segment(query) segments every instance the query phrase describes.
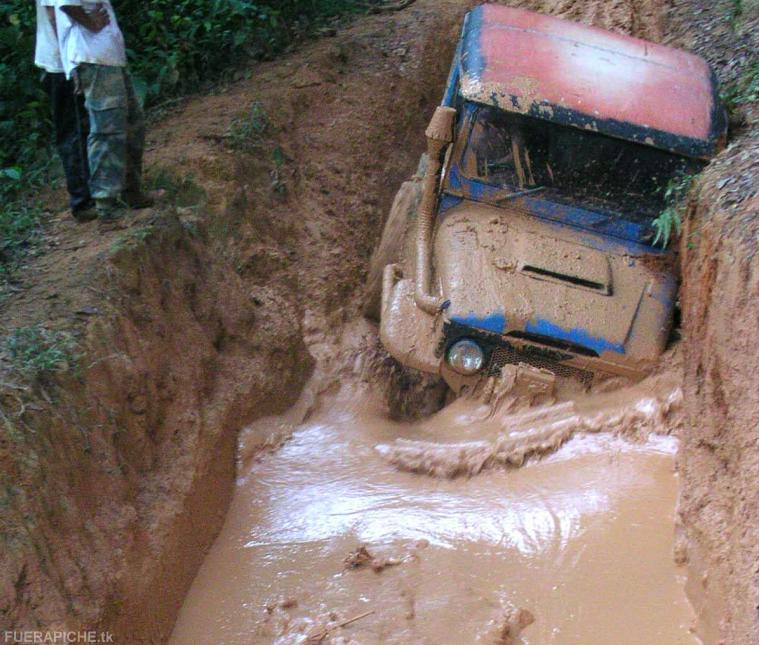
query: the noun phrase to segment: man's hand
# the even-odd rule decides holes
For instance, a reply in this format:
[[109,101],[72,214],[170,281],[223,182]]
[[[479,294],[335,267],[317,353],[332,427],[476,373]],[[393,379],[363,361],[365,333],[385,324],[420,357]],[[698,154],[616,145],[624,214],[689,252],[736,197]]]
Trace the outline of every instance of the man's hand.
[[103,4],[98,3],[92,11],[88,13],[80,6],[60,6],[61,10],[69,16],[74,21],[93,33],[98,33],[110,23],[110,17]]

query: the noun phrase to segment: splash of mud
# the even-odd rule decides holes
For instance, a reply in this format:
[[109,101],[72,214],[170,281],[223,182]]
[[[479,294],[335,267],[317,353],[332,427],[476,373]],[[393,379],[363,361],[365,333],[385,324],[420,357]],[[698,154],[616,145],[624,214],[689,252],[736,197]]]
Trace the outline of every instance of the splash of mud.
[[[674,378],[658,375],[636,385],[604,394],[580,396],[573,400],[532,408],[533,397],[512,391],[513,378],[495,397],[492,387],[487,390],[486,402],[472,410],[472,402],[464,400],[456,402],[423,424],[421,432],[441,436],[439,429],[445,428],[445,434],[475,434],[477,440],[446,442],[401,438],[389,443],[376,446],[377,452],[399,470],[446,478],[476,475],[484,470],[499,467],[520,467],[529,459],[554,452],[576,434],[607,432],[642,441],[651,433],[668,434],[679,425],[682,393]],[[491,440],[481,438],[496,434]]]

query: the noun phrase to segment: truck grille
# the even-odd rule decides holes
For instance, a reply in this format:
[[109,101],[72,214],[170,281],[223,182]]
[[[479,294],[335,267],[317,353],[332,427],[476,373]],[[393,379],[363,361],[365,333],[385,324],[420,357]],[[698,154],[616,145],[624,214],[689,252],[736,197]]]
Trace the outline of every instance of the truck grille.
[[535,352],[517,349],[508,345],[500,345],[492,349],[489,364],[488,373],[494,375],[499,373],[504,365],[524,363],[540,368],[549,370],[559,377],[571,378],[587,386],[591,384],[593,377],[593,373],[589,371],[562,364],[544,355],[539,351]]

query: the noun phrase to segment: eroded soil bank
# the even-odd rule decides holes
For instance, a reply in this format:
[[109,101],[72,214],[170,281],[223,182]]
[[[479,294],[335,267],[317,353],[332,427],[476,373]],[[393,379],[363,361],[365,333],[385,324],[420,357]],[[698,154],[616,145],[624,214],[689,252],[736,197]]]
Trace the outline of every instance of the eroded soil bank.
[[[277,478],[276,464],[298,459],[298,446],[314,450],[325,470],[335,465],[320,443],[319,419],[334,420],[333,440],[353,443],[357,453],[378,460],[368,445],[404,428],[368,417],[338,396],[334,378],[322,381],[319,373],[351,376],[355,364],[379,364],[387,392],[360,395],[368,408],[417,415],[440,407],[442,390],[387,362],[376,343],[367,339],[358,355],[338,351],[330,339],[357,317],[366,266],[396,188],[416,167],[426,120],[438,100],[466,2],[419,0],[403,11],[365,18],[278,61],[254,66],[250,79],[185,103],[150,132],[149,166],[178,183],[178,208],[141,214],[129,230],[104,235],[56,216],[48,230],[46,253],[29,264],[16,293],[3,302],[2,331],[40,321],[81,330],[84,352],[82,375],[29,385],[2,375],[2,526],[6,547],[0,551],[0,623],[15,628],[97,627],[113,631],[120,643],[166,643],[187,589],[222,523],[235,481],[236,432],[253,419],[281,412],[295,401],[313,368],[328,390],[293,442],[285,444],[272,470],[244,459],[253,493],[264,494]],[[708,642],[754,643],[757,569],[756,356],[757,321],[755,107],[733,124],[734,144],[708,172],[682,238],[686,418],[677,460],[681,481],[679,558],[691,566],[690,586]],[[744,67],[739,59],[757,29],[751,10],[737,26],[729,20],[734,2],[547,2],[526,2],[532,8],[699,51],[711,61],[725,86],[735,82]],[[420,579],[435,600],[446,590],[431,588],[449,535],[443,531],[414,559],[377,573],[364,569],[342,573],[342,556],[359,546],[362,535],[332,546],[323,568],[308,579],[293,617],[314,618],[320,610],[312,595],[331,589],[341,619],[350,619],[364,579],[403,582],[414,568],[431,567]],[[625,473],[643,460],[663,495],[651,535],[654,568],[672,583],[673,561],[666,557],[666,507],[673,502],[672,448],[607,444],[620,488],[607,502],[632,519],[638,511],[627,503],[642,493]],[[482,555],[490,541],[462,532],[467,557],[458,568],[478,567],[489,584],[466,601],[482,622],[488,605],[497,615],[516,591],[487,570],[505,571],[501,554]],[[591,481],[601,473],[595,438],[524,472],[563,473],[575,449]],[[255,507],[227,517],[242,530],[274,531],[260,499]],[[240,142],[255,102],[267,118],[262,135]],[[413,538],[405,533],[379,549],[378,557],[402,557]],[[509,477],[523,471],[492,471],[478,476],[499,481],[510,500]],[[421,475],[393,472],[394,494],[406,494],[406,482]],[[547,504],[525,493],[538,510],[566,512],[562,499]],[[360,627],[384,630],[379,614],[355,622]],[[324,577],[328,570],[348,584],[344,595]],[[253,451],[279,445],[276,436],[252,443]],[[435,607],[420,609],[420,622],[432,623]],[[572,479],[563,490],[573,499],[580,494]],[[530,605],[532,583],[525,574],[524,599]],[[268,628],[275,629],[286,608],[280,606]],[[251,552],[239,545],[229,550],[232,558]],[[511,551],[527,568],[530,561],[515,546]],[[425,478],[416,487],[450,485]],[[524,633],[545,628],[551,621],[538,621]],[[549,529],[543,549],[561,534]],[[494,517],[481,506],[479,520]],[[279,567],[258,559],[256,567]]]
[[[708,642],[749,643],[757,640],[758,536],[758,324],[757,197],[757,129],[749,139],[739,141],[707,171],[693,205],[682,242],[684,346],[684,392],[688,422],[677,461],[682,478],[679,513],[686,539],[690,570],[690,596],[697,607],[707,606],[713,609],[700,613],[704,620],[702,630]],[[741,181],[750,182],[751,189],[741,185]]]

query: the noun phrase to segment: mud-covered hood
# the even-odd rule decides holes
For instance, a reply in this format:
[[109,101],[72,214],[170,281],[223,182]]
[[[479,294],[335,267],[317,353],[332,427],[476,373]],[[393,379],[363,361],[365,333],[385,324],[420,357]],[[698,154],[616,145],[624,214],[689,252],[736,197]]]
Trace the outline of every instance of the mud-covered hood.
[[671,313],[676,280],[665,270],[652,268],[656,261],[613,240],[532,216],[515,208],[507,210],[464,201],[460,206],[447,211],[437,226],[434,245],[436,278],[444,296],[450,303],[447,312],[449,319],[487,331],[539,341],[543,338],[562,341],[592,356],[652,359],[662,351]]

